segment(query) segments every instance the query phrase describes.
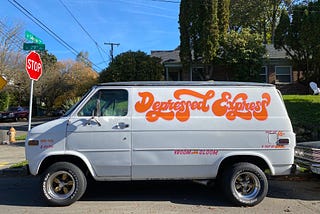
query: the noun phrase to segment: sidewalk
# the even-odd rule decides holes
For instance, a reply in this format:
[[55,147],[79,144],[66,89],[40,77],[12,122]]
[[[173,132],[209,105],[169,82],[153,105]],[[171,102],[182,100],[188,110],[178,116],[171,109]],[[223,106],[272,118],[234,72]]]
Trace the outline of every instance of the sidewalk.
[[25,152],[24,141],[20,141],[20,142],[13,143],[9,145],[6,144],[2,145],[0,143],[0,170],[2,170],[8,168],[12,165],[20,162],[26,160],[25,156]]

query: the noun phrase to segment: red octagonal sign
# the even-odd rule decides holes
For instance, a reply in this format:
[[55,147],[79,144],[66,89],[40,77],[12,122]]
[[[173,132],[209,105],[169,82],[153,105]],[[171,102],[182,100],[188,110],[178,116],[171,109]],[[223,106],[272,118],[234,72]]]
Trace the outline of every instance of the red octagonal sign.
[[42,74],[42,62],[39,54],[34,51],[31,51],[26,57],[26,71],[27,71],[30,78],[37,81],[40,77]]

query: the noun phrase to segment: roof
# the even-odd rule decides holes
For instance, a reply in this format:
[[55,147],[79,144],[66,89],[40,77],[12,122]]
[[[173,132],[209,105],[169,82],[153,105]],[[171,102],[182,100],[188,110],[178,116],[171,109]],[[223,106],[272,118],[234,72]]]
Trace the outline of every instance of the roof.
[[[180,50],[178,49],[174,49],[176,50],[157,50],[151,51],[151,56],[161,58],[161,63],[181,63],[179,54]],[[267,44],[266,46],[266,50],[267,52],[264,58],[271,59],[288,59],[288,56],[286,55],[286,51],[282,49],[280,50],[275,49],[273,44]]]
[[275,49],[273,44],[267,44],[266,46],[266,50],[267,52],[265,58],[274,59],[288,59],[288,57],[285,50],[281,49],[280,50],[276,49]]
[[152,57],[156,57],[161,58],[161,63],[167,63],[165,62],[176,63],[180,63],[180,55],[179,57],[180,50],[164,50],[160,51],[161,50],[157,51],[151,51],[151,55]]
[[272,84],[262,83],[246,82],[242,82],[222,81],[135,81],[131,82],[116,82],[102,83],[98,85],[101,86],[231,86],[247,86],[272,87],[276,87]]

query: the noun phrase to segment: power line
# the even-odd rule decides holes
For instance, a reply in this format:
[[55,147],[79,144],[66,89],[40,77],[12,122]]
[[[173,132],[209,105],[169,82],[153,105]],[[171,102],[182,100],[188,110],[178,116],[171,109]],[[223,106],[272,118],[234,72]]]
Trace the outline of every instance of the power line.
[[94,43],[95,44],[100,55],[100,56],[105,63],[106,63],[102,54],[100,50],[104,51],[106,53],[98,44],[95,40],[90,34],[83,26],[73,14],[70,9],[66,6],[62,0],[59,0],[60,2],[69,13],[76,22],[81,28],[88,36]]
[[[29,11],[15,0],[8,0],[9,2],[21,12],[25,15],[32,21],[45,31],[51,36],[58,42],[62,45],[68,49],[76,56],[80,53],[76,50],[66,42],[48,27],[42,22],[38,19]],[[102,68],[98,66],[89,59],[87,57],[86,60],[99,69],[102,70]]]

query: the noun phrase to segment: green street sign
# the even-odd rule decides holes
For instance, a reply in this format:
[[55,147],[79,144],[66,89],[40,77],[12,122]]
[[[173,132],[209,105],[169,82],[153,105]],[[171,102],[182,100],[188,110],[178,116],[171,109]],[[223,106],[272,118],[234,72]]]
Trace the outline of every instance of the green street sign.
[[30,41],[34,43],[41,44],[43,44],[42,40],[34,35],[30,32],[29,31],[25,31],[25,38]]
[[24,43],[23,46],[23,50],[38,50],[42,51],[45,50],[45,44],[29,43]]

